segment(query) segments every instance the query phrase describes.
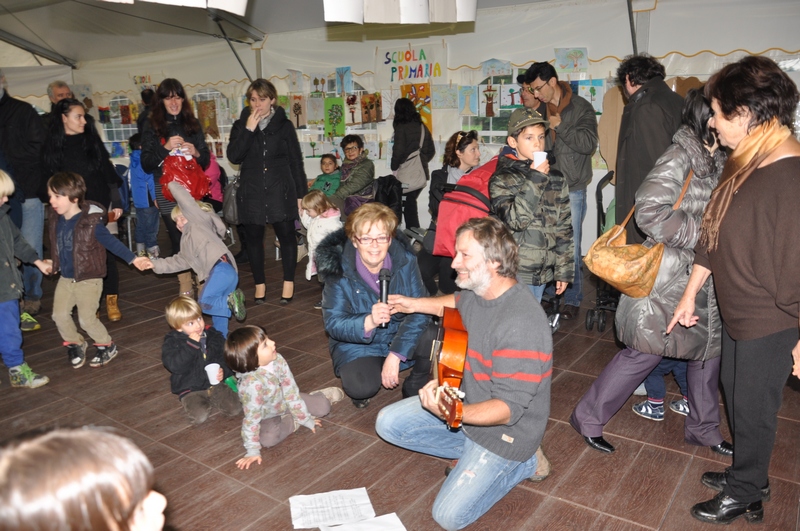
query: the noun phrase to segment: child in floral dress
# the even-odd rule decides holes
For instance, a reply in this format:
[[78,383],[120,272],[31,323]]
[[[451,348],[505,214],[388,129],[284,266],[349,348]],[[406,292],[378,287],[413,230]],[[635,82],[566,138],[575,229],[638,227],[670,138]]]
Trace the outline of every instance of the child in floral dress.
[[260,448],[275,446],[303,425],[313,432],[322,422],[317,418],[328,415],[331,405],[345,397],[343,391],[337,387],[331,387],[307,393],[300,392],[287,362],[276,350],[274,341],[270,340],[262,328],[255,326],[245,326],[231,332],[226,341],[225,355],[228,366],[237,373],[239,397],[242,403],[244,414],[242,436],[246,455],[235,463],[239,469],[248,469],[253,462],[261,463]]

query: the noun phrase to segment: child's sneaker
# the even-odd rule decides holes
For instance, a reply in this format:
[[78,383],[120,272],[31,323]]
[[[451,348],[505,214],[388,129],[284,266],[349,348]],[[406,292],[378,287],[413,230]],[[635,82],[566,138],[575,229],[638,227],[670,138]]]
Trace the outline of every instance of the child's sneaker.
[[27,332],[39,330],[41,326],[29,313],[25,312],[20,314],[20,331]]
[[688,416],[689,412],[690,412],[688,403],[685,398],[680,398],[682,399],[671,401],[669,404],[669,408],[673,411],[679,414],[684,416]]
[[86,357],[86,353],[88,346],[87,342],[84,341],[82,344],[64,343],[68,350],[68,357],[73,368],[78,369],[84,365]]
[[649,401],[645,401],[632,406],[632,410],[638,415],[654,421],[663,421],[664,417],[664,409],[663,405],[659,406],[653,406]]
[[146,254],[151,260],[160,258],[160,248],[159,246],[155,246],[153,247],[147,248],[147,252]]
[[246,317],[245,296],[241,289],[238,288],[229,294],[227,301],[229,307],[235,318],[239,321],[243,321]]
[[314,309],[317,310],[321,310],[322,308],[322,300],[319,301],[319,302],[314,305]]
[[49,381],[49,377],[35,374],[26,362],[20,365],[9,369],[10,382],[13,387],[18,387],[37,388],[46,385]]
[[338,387],[329,387],[314,391],[308,394],[321,394],[327,398],[331,405],[337,403],[343,399],[345,395],[342,389]]
[[90,361],[89,365],[94,368],[101,367],[107,364],[118,355],[118,351],[116,346],[113,342],[108,345],[96,345],[96,352],[94,357]]
[[144,249],[139,249],[136,254],[137,257],[147,257],[148,255],[147,251]]

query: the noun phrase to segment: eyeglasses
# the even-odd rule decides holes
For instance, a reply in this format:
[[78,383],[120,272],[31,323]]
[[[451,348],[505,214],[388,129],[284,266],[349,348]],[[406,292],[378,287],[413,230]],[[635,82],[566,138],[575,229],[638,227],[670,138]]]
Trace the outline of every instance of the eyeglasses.
[[547,83],[546,81],[539,86],[533,89],[530,85],[526,87],[524,87],[524,91],[525,90],[531,94],[535,94],[536,92],[540,92],[541,94],[541,89],[548,84]]
[[356,145],[352,145],[344,148],[344,152],[353,152],[358,150],[360,148]]
[[374,242],[378,244],[386,244],[391,240],[390,236],[386,235],[382,235],[374,238],[369,236],[356,237],[356,240],[363,245],[368,246]]

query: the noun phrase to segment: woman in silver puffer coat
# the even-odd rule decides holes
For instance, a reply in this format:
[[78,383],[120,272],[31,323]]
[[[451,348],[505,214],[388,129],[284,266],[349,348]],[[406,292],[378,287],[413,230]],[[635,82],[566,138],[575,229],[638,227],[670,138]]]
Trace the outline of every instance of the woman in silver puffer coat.
[[[615,356],[577,405],[570,420],[573,427],[581,433],[589,445],[598,450],[612,452],[615,448],[602,437],[603,427],[621,407],[639,384],[665,357],[689,360],[687,373],[689,413],[685,423],[685,441],[690,444],[706,446],[723,455],[730,455],[733,447],[722,438],[719,428],[718,388],[721,346],[721,322],[711,276],[696,298],[698,322],[694,328],[676,328],[668,336],[666,328],[681,297],[691,272],[704,209],[717,183],[726,159],[725,152],[719,150],[715,132],[709,129],[710,105],[701,92],[692,90],[686,96],[681,127],[673,137],[673,143],[661,157],[636,193],[636,224],[648,237],[647,245],[663,243],[665,248],[655,284],[649,296],[635,299],[622,295],[616,313],[617,336],[627,346]],[[691,169],[694,173],[679,208],[672,210]]]

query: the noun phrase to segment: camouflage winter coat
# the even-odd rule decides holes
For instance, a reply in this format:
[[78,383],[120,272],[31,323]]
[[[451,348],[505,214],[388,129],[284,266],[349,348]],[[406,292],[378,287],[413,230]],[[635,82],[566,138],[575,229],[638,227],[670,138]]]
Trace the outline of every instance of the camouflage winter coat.
[[554,280],[572,283],[574,275],[574,245],[568,187],[564,178],[559,172],[553,170],[547,175],[530,168],[531,161],[519,160],[510,156],[503,156],[498,159],[497,169],[489,181],[489,189],[492,206],[498,217],[511,231],[519,246],[519,280],[530,285],[542,285]]

